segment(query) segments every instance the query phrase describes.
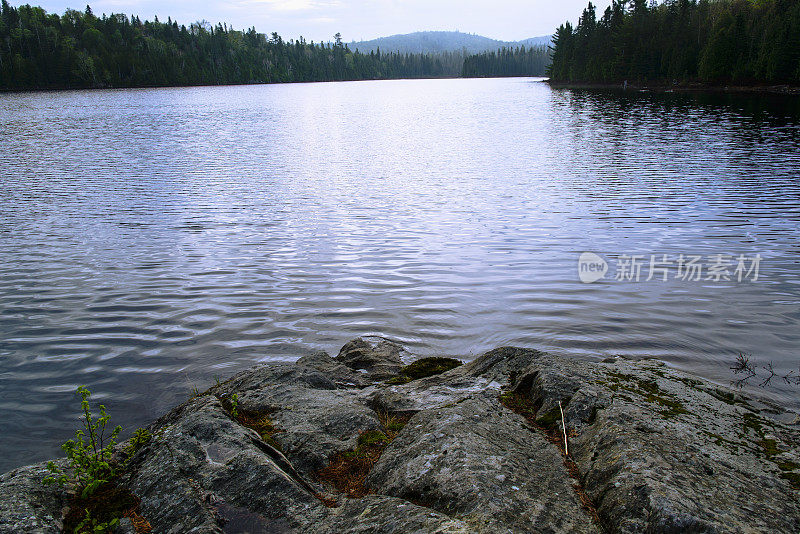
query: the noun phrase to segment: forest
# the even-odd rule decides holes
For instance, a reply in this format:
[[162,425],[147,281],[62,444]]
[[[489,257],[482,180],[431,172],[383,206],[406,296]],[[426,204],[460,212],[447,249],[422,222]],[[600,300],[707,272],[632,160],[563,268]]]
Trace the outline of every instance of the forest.
[[554,37],[552,61],[547,74],[555,82],[606,83],[690,83],[759,85],[764,84],[798,84],[800,80],[800,0],[670,0],[660,3],[650,3],[646,0],[615,0],[599,17],[594,5],[590,3],[574,28],[569,22],[559,27]]
[[549,63],[549,52],[547,47],[527,47],[522,46],[514,48],[502,48],[498,51],[489,51],[469,56],[464,59],[462,71],[462,77],[500,77],[529,76],[533,73],[544,73]]
[[[509,68],[499,68],[461,52],[445,52],[434,54],[391,53],[350,51],[338,33],[332,43],[307,42],[303,39],[284,41],[276,32],[268,36],[252,28],[241,32],[222,24],[213,26],[205,22],[181,25],[169,18],[166,22],[142,20],[138,17],[119,14],[96,16],[88,5],[85,11],[67,10],[63,15],[49,14],[43,8],[26,5],[15,8],[3,0],[0,15],[0,90],[174,86],[386,79],[456,77],[461,76],[467,63],[477,63],[480,68],[470,68],[471,75],[544,76],[545,58],[550,53],[541,47],[537,61],[529,60],[530,50],[510,51],[493,59],[508,62]],[[513,64],[513,74],[488,74],[512,71]]]

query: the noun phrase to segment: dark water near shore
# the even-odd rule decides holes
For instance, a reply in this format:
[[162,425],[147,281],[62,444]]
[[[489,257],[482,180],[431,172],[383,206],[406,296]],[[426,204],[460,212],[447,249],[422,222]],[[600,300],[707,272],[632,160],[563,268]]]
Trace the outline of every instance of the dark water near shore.
[[[528,79],[434,80],[0,95],[0,425],[3,435],[0,470],[58,454],[58,444],[71,435],[77,414],[74,388],[85,383],[127,429],[142,425],[199,388],[260,361],[292,360],[316,348],[335,353],[346,340],[361,334],[378,334],[404,342],[412,352],[470,357],[500,345],[523,345],[587,357],[622,355],[655,357],[723,383],[732,379],[728,366],[740,350],[786,374],[800,365],[800,107],[791,97],[655,94],[554,90]],[[664,280],[615,281],[613,268],[604,281],[585,285],[578,280],[578,255],[594,251],[616,265],[622,255],[726,255],[762,256],[758,281],[677,280],[674,266]],[[800,388],[776,382],[763,393],[796,408]]]

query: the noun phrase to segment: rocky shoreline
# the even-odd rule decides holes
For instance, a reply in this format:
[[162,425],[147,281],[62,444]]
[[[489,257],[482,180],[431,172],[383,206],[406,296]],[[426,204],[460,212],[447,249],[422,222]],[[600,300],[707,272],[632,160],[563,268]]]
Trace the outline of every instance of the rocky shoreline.
[[697,82],[687,83],[638,83],[630,82],[626,84],[621,82],[615,83],[598,83],[557,81],[548,79],[544,82],[553,88],[562,89],[616,90],[623,91],[644,91],[660,93],[674,92],[679,93],[721,93],[775,95],[800,95],[800,87],[785,85],[768,85],[764,84],[758,85],[717,85]]
[[[167,533],[321,533],[676,532],[800,532],[800,429],[795,413],[683,373],[655,361],[583,361],[521,348],[499,348],[463,365],[440,360],[407,367],[413,358],[389,340],[357,339],[346,344],[335,359],[324,353],[303,357],[294,364],[265,364],[241,373],[176,407],[148,427],[146,442],[120,444],[116,456],[126,467],[114,486],[134,503],[116,531]],[[58,487],[41,485],[47,467],[43,464],[20,468],[0,476],[0,532],[60,533],[74,497]]]

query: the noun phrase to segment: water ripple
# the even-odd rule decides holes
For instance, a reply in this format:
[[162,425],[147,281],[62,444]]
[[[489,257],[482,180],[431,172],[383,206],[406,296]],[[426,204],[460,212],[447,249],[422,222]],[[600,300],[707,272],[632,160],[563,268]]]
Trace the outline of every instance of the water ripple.
[[[527,80],[437,80],[0,95],[0,196],[0,418],[4,432],[0,470],[58,454],[58,443],[69,437],[76,415],[75,386],[86,383],[126,428],[140,426],[199,387],[260,361],[290,361],[314,348],[333,351],[354,335],[373,334],[397,339],[419,353],[472,357],[498,345],[522,345],[595,358],[616,354],[656,357],[722,382],[729,380],[728,362],[740,349],[781,371],[796,368],[800,315],[800,121],[795,100],[756,96],[627,94],[558,90]],[[756,283],[579,283],[576,257],[589,249],[617,261],[622,254],[762,254],[762,279]],[[796,392],[779,385],[766,392],[784,403],[799,405]]]

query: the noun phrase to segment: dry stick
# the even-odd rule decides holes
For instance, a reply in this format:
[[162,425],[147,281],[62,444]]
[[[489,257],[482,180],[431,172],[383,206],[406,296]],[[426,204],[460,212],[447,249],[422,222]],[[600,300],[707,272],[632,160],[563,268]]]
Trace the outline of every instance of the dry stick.
[[563,410],[561,403],[559,399],[558,403],[561,414],[562,420],[562,428],[564,437],[565,451],[565,456],[569,456],[568,444],[567,437],[565,420]]

